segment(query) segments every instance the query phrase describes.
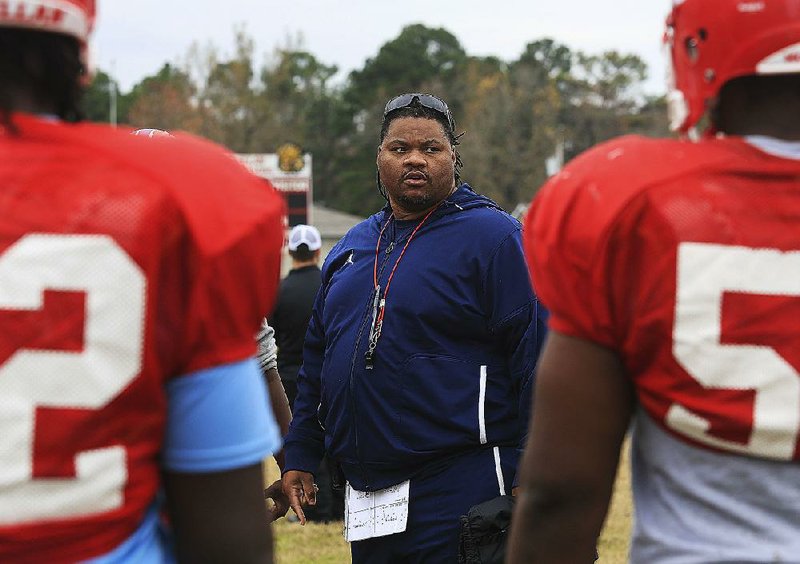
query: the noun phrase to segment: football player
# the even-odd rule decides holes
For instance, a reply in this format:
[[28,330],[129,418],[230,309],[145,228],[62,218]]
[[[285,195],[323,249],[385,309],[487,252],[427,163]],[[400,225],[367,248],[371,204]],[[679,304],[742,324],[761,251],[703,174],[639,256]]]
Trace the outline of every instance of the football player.
[[178,557],[188,561],[271,562],[271,539],[263,493],[262,459],[279,448],[279,436],[254,356],[256,334],[263,313],[270,309],[279,278],[283,206],[280,199],[222,149],[189,136],[143,138],[122,130],[79,122],[86,46],[95,16],[94,0],[0,0],[0,415],[0,562],[163,562],[175,557],[161,533],[161,492],[165,493],[167,520],[174,531]]
[[607,510],[625,434],[632,421],[632,468],[635,515],[630,561],[635,563],[696,562],[797,562],[800,557],[800,466],[797,461],[800,418],[800,0],[675,0],[664,35],[675,73],[669,98],[673,128],[683,133],[705,126],[705,135],[695,140],[649,140],[630,136],[594,148],[556,175],[535,199],[526,221],[526,248],[536,290],[551,313],[551,335],[539,367],[535,402],[518,503],[512,523],[511,562],[590,562]]

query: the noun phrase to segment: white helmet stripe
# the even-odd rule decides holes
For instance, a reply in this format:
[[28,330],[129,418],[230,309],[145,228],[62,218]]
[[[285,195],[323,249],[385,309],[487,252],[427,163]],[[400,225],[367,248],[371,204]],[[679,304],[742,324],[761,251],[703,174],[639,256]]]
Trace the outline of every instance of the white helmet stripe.
[[16,27],[62,33],[73,36],[85,42],[88,38],[91,27],[91,23],[85,11],[73,3],[60,0],[0,0],[0,26],[7,27]]
[[770,55],[757,64],[756,71],[760,74],[771,74],[794,73],[800,72],[800,43],[795,43],[776,52]]

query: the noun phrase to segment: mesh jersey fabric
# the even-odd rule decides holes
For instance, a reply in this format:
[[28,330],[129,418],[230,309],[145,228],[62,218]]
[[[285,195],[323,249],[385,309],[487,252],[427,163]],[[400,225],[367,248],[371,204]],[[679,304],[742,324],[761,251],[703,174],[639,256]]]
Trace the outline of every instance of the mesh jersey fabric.
[[[707,139],[698,143],[628,137],[599,146],[576,160],[550,181],[535,199],[526,221],[526,247],[534,284],[550,315],[550,326],[560,332],[592,341],[617,351],[632,379],[644,414],[668,436],[685,444],[701,458],[717,453],[716,464],[740,462],[740,479],[725,483],[694,473],[683,464],[655,464],[662,442],[636,446],[640,462],[635,468],[637,514],[658,515],[662,518],[637,522],[637,537],[659,539],[667,553],[671,544],[693,547],[692,560],[723,560],[717,547],[728,547],[726,558],[736,560],[759,559],[765,548],[753,542],[750,551],[737,549],[722,532],[738,530],[738,520],[746,520],[756,531],[773,524],[786,549],[798,532],[786,527],[784,504],[798,495],[800,488],[796,475],[800,333],[796,330],[800,309],[800,239],[796,226],[800,220],[799,162],[769,155],[736,138]],[[640,469],[656,467],[674,483],[691,480],[698,490],[713,490],[719,500],[760,479],[768,493],[749,514],[712,512],[714,522],[700,530],[677,532],[679,516],[642,505],[664,501],[654,492],[642,493],[648,478]],[[769,474],[762,471],[764,459],[792,468],[794,472]],[[647,562],[655,552],[635,552],[640,545],[634,537],[632,562]],[[686,489],[671,492],[688,502]]]
[[280,198],[217,146],[189,136],[143,139],[104,126],[50,122],[23,115],[13,116],[19,133],[0,132],[0,318],[0,404],[4,441],[0,503],[0,561],[75,561],[106,553],[135,531],[159,488],[159,455],[167,412],[165,386],[170,378],[252,357],[261,316],[271,307],[278,281],[282,234]]

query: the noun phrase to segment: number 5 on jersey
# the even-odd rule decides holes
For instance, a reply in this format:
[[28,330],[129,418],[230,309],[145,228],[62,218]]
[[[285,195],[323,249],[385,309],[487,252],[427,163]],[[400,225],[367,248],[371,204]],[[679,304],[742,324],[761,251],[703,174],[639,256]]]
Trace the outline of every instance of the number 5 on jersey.
[[[676,309],[673,331],[673,355],[680,365],[705,389],[751,390],[756,393],[752,414],[742,414],[743,422],[752,426],[749,438],[744,444],[711,435],[709,421],[675,402],[666,414],[666,424],[674,430],[694,440],[720,449],[749,455],[788,461],[794,456],[800,426],[800,373],[772,348],[758,345],[726,344],[721,343],[722,300],[724,293],[754,294],[772,296],[800,296],[800,252],[794,252],[699,243],[682,243],[678,252]],[[796,333],[800,324],[799,320],[790,330]]]

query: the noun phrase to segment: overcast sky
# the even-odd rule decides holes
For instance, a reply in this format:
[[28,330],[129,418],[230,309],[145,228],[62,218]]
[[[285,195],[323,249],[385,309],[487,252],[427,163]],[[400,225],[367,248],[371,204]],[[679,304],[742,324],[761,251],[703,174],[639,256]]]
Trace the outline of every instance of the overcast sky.
[[180,63],[193,42],[215,44],[224,55],[232,53],[235,26],[243,24],[249,35],[255,39],[258,63],[277,46],[287,45],[287,38],[303,37],[304,48],[326,64],[339,66],[341,79],[350,71],[362,67],[366,59],[375,56],[382,45],[397,36],[406,24],[421,23],[429,27],[442,27],[454,34],[469,55],[494,55],[507,62],[518,58],[526,44],[540,38],[551,37],[575,50],[596,53],[611,49],[638,54],[648,64],[650,75],[644,91],[654,94],[663,94],[665,65],[660,44],[664,19],[671,3],[667,0],[394,0],[223,0],[98,0],[98,17],[93,43],[94,65],[117,77],[124,92],[143,78],[156,72],[165,62]]

